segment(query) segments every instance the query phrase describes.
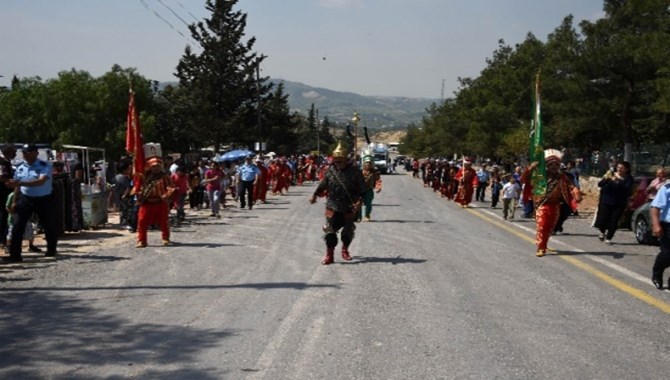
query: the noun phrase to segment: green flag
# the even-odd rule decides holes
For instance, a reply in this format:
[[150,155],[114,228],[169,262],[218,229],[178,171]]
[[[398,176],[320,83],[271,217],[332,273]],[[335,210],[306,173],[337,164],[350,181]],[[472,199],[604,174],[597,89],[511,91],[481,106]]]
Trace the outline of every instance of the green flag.
[[533,119],[531,123],[530,146],[530,162],[537,161],[539,166],[533,172],[531,178],[531,183],[533,187],[533,194],[538,195],[543,195],[546,189],[547,182],[546,179],[546,167],[544,157],[544,150],[543,135],[541,117],[541,93],[540,72],[537,72],[534,88],[534,102]]

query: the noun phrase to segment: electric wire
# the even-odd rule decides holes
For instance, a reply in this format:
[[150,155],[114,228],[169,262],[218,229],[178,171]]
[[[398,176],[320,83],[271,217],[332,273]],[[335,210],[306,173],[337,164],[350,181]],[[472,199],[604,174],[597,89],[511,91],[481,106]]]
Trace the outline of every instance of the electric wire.
[[177,4],[189,14],[196,22],[200,21],[199,19],[195,17],[192,13],[185,8],[181,2],[177,1]]
[[188,43],[194,46],[198,46],[198,44],[194,42],[194,41],[190,39],[179,30],[172,25],[171,23],[155,10],[147,3],[143,0],[139,0],[139,1],[145,9],[154,14],[154,16],[161,20],[162,21],[184,38]]
[[166,4],[161,0],[157,0],[158,2],[166,8],[178,19],[185,25],[189,28],[189,24],[181,17],[169,6]]

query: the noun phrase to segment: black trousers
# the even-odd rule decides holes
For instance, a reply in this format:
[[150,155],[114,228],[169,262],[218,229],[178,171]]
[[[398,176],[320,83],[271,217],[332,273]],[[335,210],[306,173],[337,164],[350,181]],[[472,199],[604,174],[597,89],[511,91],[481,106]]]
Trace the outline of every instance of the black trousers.
[[239,195],[241,208],[245,208],[246,206],[245,193],[248,194],[248,201],[249,209],[251,209],[253,205],[254,200],[253,199],[253,194],[254,180],[250,181],[242,181],[242,184]]
[[356,227],[354,223],[354,212],[347,214],[340,212],[334,212],[332,216],[326,218],[326,223],[323,227],[325,234],[324,238],[327,248],[334,248],[338,243],[337,233],[341,228],[341,239],[344,247],[348,247],[354,239],[355,234],[354,232]]
[[480,182],[477,187],[476,189],[475,200],[484,202],[485,200],[485,193],[486,189],[488,186],[488,182]]
[[654,263],[652,271],[654,277],[658,276],[659,277],[663,275],[664,270],[670,266],[670,223],[661,223],[662,229],[662,235],[660,238],[660,251],[657,256]]
[[563,230],[563,225],[564,223],[568,218],[572,212],[572,208],[567,204],[565,203],[561,203],[560,211],[559,213],[559,217],[556,224],[554,228],[554,232],[562,232]]
[[20,258],[23,236],[26,225],[35,212],[38,216],[42,227],[45,233],[45,237],[47,242],[47,255],[55,255],[57,251],[58,234],[56,224],[56,209],[53,194],[40,197],[31,197],[20,194],[16,205],[11,238],[10,257],[15,258]]
[[5,206],[8,198],[8,194],[0,197],[0,244],[5,245],[7,240],[8,228],[8,218],[9,214]]
[[606,234],[605,238],[608,240],[612,239],[618,227],[620,218],[624,211],[626,205],[609,205],[601,202],[598,207],[595,226],[599,229],[601,233]]

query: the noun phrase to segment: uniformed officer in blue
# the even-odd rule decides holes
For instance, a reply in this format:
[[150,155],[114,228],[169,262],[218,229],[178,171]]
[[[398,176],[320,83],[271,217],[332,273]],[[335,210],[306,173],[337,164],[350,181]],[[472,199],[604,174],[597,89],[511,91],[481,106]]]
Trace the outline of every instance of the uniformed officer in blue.
[[660,251],[655,260],[652,271],[652,281],[658,290],[663,289],[663,273],[666,268],[670,267],[670,182],[666,182],[658,191],[650,206],[650,213],[652,224],[652,232],[654,236],[660,237]]
[[44,230],[47,243],[46,257],[52,257],[57,255],[57,242],[58,236],[56,224],[52,182],[52,164],[38,158],[38,147],[29,143],[22,147],[24,162],[17,167],[13,180],[7,182],[9,186],[14,187],[16,195],[13,210],[15,217],[13,223],[10,252],[10,257],[5,261],[16,262],[22,261],[21,250],[25,227],[34,213],[36,213]]
[[252,163],[252,156],[248,155],[245,159],[245,163],[237,168],[238,175],[241,182],[241,186],[239,196],[241,209],[244,209],[246,205],[245,198],[245,193],[248,193],[248,207],[251,211],[254,201],[253,196],[254,192],[253,189],[260,174],[260,169]]

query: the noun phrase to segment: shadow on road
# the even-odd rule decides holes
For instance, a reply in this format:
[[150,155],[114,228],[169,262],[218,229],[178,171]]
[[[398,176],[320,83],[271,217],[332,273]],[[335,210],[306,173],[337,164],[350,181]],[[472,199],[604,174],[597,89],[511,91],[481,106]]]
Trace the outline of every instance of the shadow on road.
[[220,243],[190,243],[172,242],[170,247],[190,247],[211,248],[216,248],[230,246],[242,246],[238,244]]
[[431,223],[436,223],[435,221],[425,220],[396,220],[391,219],[387,220],[373,220],[372,223],[428,223],[433,224]]
[[568,251],[559,251],[555,253],[560,256],[560,255],[565,256],[578,256],[582,255],[599,256],[610,256],[615,259],[620,259],[627,256],[641,256],[643,255],[620,252],[607,251],[597,252],[590,252]]
[[34,378],[88,378],[92,379],[123,378],[183,378],[214,379],[221,378],[221,372],[217,373],[211,368],[196,368],[201,351],[220,347],[223,339],[236,333],[225,329],[201,329],[171,324],[165,325],[154,323],[131,323],[117,314],[89,306],[86,301],[57,294],[45,288],[43,292],[24,291],[17,293],[4,293],[0,301],[0,307],[3,311],[0,315],[0,377],[5,379]]
[[426,262],[428,260],[421,259],[404,258],[400,256],[394,257],[358,257],[353,257],[354,261],[347,262],[341,263],[347,265],[353,265],[371,263],[389,263],[393,265],[400,264],[418,264]]
[[[108,286],[85,286],[81,287],[75,286],[68,286],[11,288],[3,288],[3,292],[15,292],[19,293],[32,292],[51,292],[88,291],[111,290],[113,291],[120,290],[210,290],[246,288],[260,290],[285,289],[303,290],[310,288],[339,288],[339,285],[323,284],[310,284],[302,282],[279,282],[277,283],[250,283],[209,285],[205,284],[201,285],[152,285]],[[0,305],[7,299],[0,299]]]

